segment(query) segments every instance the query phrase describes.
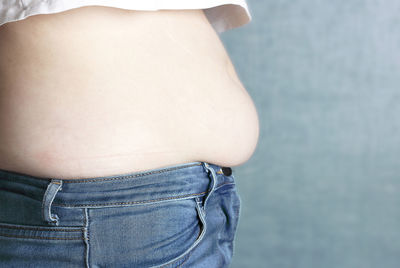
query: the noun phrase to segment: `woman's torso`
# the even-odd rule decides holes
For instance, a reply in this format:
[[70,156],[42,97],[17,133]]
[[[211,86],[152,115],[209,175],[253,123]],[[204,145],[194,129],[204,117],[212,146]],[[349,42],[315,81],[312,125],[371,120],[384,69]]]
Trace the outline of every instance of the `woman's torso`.
[[202,10],[183,10],[137,11],[106,7],[89,6],[49,15],[36,15],[21,21],[9,23],[0,27],[0,169],[14,171],[40,177],[78,178],[113,175],[156,168],[184,162],[204,161],[224,166],[235,166],[246,162],[254,152],[259,134],[258,116],[253,102],[240,81],[222,43],[205,16]]

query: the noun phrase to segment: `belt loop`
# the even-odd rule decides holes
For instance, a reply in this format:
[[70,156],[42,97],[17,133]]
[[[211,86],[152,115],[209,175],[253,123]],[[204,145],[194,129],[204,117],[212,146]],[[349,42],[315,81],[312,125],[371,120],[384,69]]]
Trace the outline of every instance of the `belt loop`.
[[55,214],[51,214],[51,205],[58,191],[62,190],[62,180],[60,179],[51,179],[51,181],[48,185],[43,198],[42,205],[42,217],[44,221],[48,222],[48,224],[57,226],[59,223],[59,219],[57,215]]
[[211,177],[212,183],[211,189],[208,189],[209,193],[206,196],[204,200],[204,204],[203,207],[205,211],[206,204],[208,200],[210,195],[211,195],[214,190],[216,186],[217,182],[216,183],[217,177],[215,171],[208,163],[204,162],[203,161],[203,166],[206,170],[208,172],[210,179]]

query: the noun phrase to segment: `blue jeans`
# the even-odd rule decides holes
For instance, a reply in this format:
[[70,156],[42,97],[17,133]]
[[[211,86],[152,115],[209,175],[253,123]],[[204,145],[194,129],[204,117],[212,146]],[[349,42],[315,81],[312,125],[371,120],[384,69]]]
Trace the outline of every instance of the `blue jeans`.
[[204,162],[192,162],[162,168],[121,175],[69,180],[52,178],[46,179],[0,169],[0,267],[153,267],[228,267],[232,259],[234,240],[239,218],[241,201],[237,192],[231,168]]

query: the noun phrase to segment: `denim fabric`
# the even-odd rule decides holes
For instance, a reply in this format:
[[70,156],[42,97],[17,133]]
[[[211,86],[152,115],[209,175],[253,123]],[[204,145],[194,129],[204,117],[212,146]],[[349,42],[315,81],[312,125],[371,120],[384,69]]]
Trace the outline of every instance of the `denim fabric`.
[[204,162],[192,162],[162,168],[121,175],[69,180],[52,178],[40,178],[0,169],[0,267],[164,267],[228,267],[232,259],[234,240],[240,212],[240,198],[237,192],[232,169]]

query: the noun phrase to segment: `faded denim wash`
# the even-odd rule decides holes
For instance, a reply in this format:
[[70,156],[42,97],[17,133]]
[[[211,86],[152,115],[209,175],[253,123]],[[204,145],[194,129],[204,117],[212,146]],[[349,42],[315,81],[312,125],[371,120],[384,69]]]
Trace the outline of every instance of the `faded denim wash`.
[[145,267],[228,267],[232,259],[234,240],[239,218],[241,201],[236,189],[234,177],[232,169],[204,162],[192,162],[162,168],[120,175],[80,179],[39,178],[6,170],[0,170],[0,267]]

